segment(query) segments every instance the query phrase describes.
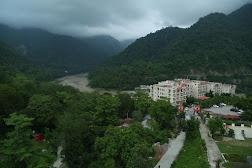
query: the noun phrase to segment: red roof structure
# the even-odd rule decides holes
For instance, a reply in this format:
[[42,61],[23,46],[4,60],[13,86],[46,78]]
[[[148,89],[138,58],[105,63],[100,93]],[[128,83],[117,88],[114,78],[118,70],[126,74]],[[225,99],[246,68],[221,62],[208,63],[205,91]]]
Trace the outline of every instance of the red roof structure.
[[235,87],[233,86],[235,85],[231,85],[231,88]]
[[229,119],[240,119],[240,117],[239,116],[231,115],[223,115],[224,118]]
[[197,99],[201,100],[208,99],[211,97],[202,96],[204,97],[198,97]]
[[178,87],[177,90],[181,90],[185,88],[182,87]]
[[206,84],[208,82],[206,81],[201,81],[200,84]]
[[183,82],[182,86],[188,86],[188,84],[184,83]]
[[199,105],[195,105],[194,107],[201,107]]

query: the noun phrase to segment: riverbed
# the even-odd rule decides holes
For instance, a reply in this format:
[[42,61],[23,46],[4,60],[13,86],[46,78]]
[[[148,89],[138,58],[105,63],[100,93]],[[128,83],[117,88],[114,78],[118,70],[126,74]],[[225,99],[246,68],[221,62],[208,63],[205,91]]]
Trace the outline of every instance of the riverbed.
[[[88,86],[89,82],[88,77],[87,79],[88,73],[81,73],[83,74],[70,75],[60,78],[56,80],[59,84],[71,86],[78,89],[83,92],[91,92],[95,90],[97,88],[90,88],[92,87]],[[108,91],[104,89],[98,89],[102,92],[100,93],[106,93],[104,92],[110,93],[114,95],[118,93],[118,91],[116,90],[110,90]],[[120,93],[133,93],[136,91],[120,91]]]

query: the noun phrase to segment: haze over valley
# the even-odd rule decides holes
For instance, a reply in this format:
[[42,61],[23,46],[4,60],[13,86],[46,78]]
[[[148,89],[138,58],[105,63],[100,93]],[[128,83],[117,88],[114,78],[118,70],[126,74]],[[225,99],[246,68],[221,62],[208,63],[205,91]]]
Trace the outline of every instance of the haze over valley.
[[252,0],[203,0],[187,1],[151,0],[125,1],[49,0],[38,1],[22,0],[0,0],[0,168],[42,168],[46,167],[67,168],[221,168],[251,167],[252,163]]

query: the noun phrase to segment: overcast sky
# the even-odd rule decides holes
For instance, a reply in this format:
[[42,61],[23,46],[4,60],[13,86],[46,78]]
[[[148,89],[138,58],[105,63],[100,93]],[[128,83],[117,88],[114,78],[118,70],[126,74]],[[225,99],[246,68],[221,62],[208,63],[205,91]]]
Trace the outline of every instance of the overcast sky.
[[149,33],[168,26],[187,27],[198,21],[199,18],[213,12],[219,12],[227,14],[239,8],[246,3],[252,3],[252,0],[0,0],[0,23],[6,24],[11,26],[20,27],[35,27],[45,29],[52,32],[74,36],[89,36],[107,34],[112,36],[119,40],[123,40],[137,38],[144,36]]

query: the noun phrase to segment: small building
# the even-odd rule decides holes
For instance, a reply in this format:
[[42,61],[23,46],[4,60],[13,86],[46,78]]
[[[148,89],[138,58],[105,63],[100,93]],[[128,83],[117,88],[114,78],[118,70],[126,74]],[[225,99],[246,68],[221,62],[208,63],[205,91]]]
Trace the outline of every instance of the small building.
[[122,129],[123,129],[130,126],[131,121],[132,119],[131,118],[127,118],[123,120],[118,127]]
[[200,112],[200,106],[199,105],[195,105],[194,108],[194,112]]
[[178,110],[177,108],[178,112],[180,112],[184,111],[183,106],[184,105],[178,105]]

